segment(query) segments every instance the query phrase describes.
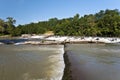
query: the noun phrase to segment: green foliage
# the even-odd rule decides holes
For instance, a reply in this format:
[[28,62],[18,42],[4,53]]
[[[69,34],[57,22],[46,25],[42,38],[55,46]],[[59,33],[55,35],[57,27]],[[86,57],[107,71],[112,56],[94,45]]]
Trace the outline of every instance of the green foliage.
[[0,19],[0,34],[9,34],[14,36],[18,36],[22,34],[42,34],[46,32],[47,31],[53,31],[55,35],[65,36],[63,35],[70,36],[113,36],[120,37],[120,13],[118,9],[111,10],[107,9],[105,10],[99,10],[101,11],[95,14],[93,14],[85,15],[81,17],[79,16],[81,15],[77,14],[75,16],[68,18],[62,19],[52,18],[47,21],[44,21],[36,23],[32,23],[23,25],[18,25],[16,28],[14,25],[16,21],[12,17],[8,17],[7,20],[7,21]]
[[15,30],[15,26],[14,25],[16,21],[16,19],[15,21],[12,17],[8,17],[7,20],[8,21],[5,21],[1,19],[0,20],[0,34],[4,35],[8,34],[12,35],[14,30]]

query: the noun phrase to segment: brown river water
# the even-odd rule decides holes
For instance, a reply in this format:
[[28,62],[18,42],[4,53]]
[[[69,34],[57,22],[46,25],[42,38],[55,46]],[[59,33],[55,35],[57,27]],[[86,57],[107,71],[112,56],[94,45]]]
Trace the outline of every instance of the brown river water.
[[120,80],[120,46],[100,44],[68,44],[66,48],[69,59],[71,63],[71,68],[73,80]]
[[63,57],[64,49],[62,45],[48,45],[44,46],[34,45],[17,45],[19,46],[11,45],[0,45],[0,80],[61,80],[63,75],[64,65],[64,61]]
[[[62,45],[41,45],[43,46],[37,45],[16,45],[18,46],[12,45],[0,45],[0,80],[61,80],[63,75],[65,65],[64,64],[63,53],[64,55],[64,46]],[[120,46],[116,45],[95,44],[67,44],[65,50],[67,51],[68,57],[70,61],[71,65],[72,76],[73,80],[120,80]]]

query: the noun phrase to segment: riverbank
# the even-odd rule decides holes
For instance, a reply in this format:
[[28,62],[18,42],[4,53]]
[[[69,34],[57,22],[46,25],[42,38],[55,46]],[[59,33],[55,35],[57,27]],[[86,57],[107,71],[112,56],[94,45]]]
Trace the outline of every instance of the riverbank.
[[[25,44],[31,44],[35,45],[33,44],[37,45],[35,44],[42,45],[49,45],[53,44],[57,45],[58,44],[69,43],[73,44],[72,43],[76,44],[75,43],[79,44],[77,43],[81,44],[79,43],[98,43],[102,44],[111,43],[120,43],[120,38],[114,37],[82,37],[78,36],[80,37],[70,36],[55,36],[43,37],[45,36],[41,37],[42,36],[38,37],[40,36],[35,37],[37,36],[33,36],[29,38],[24,38],[20,37],[16,38],[5,38],[1,40],[8,40],[8,42],[6,43],[10,44],[8,43],[16,45]],[[13,41],[18,39],[18,40],[22,39],[20,40],[24,39],[24,41],[19,41],[17,42]],[[4,44],[4,42],[1,42],[0,40],[0,42]]]
[[70,43],[115,43],[120,42],[120,38],[114,37],[83,37],[77,36],[79,37],[71,36],[52,36],[44,39],[46,40],[57,41],[61,42]]

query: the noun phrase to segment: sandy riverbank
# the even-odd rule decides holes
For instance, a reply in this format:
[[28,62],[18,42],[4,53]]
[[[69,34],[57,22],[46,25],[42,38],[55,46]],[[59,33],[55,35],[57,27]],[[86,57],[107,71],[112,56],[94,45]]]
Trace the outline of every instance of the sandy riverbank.
[[[39,39],[38,41],[33,41],[35,40],[29,41],[27,41],[19,43],[15,43],[15,45],[24,44],[38,44],[45,45],[56,44],[71,43],[120,43],[120,38],[112,37],[80,37],[66,36],[51,36],[46,38],[42,38],[38,37],[33,39]],[[34,38],[32,37],[28,39],[32,39]]]
[[[38,37],[35,36],[34,38],[33,36],[29,38],[24,38],[20,37],[22,38],[18,37],[20,38],[16,38],[15,39],[19,39],[17,40],[22,39],[26,39],[26,41],[16,42],[12,42],[12,45],[13,44],[17,45],[24,44],[34,44],[47,45],[56,44],[71,43],[120,43],[120,38],[114,37],[81,37],[67,36],[57,36],[43,37],[45,38],[41,37],[43,38],[36,36]],[[10,42],[11,44],[11,41],[13,38],[8,38],[8,40],[10,40],[8,43]],[[1,42],[0,42],[0,44],[5,44]]]

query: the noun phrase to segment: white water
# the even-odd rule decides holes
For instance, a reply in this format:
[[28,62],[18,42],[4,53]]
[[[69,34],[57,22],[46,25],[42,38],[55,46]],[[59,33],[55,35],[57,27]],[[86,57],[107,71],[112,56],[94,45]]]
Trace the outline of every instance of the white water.
[[11,45],[1,45],[0,48],[0,80],[61,80],[63,75],[64,69],[65,66],[63,57],[64,51],[64,49],[62,45],[48,45],[44,46],[32,45],[21,45],[17,46]]

